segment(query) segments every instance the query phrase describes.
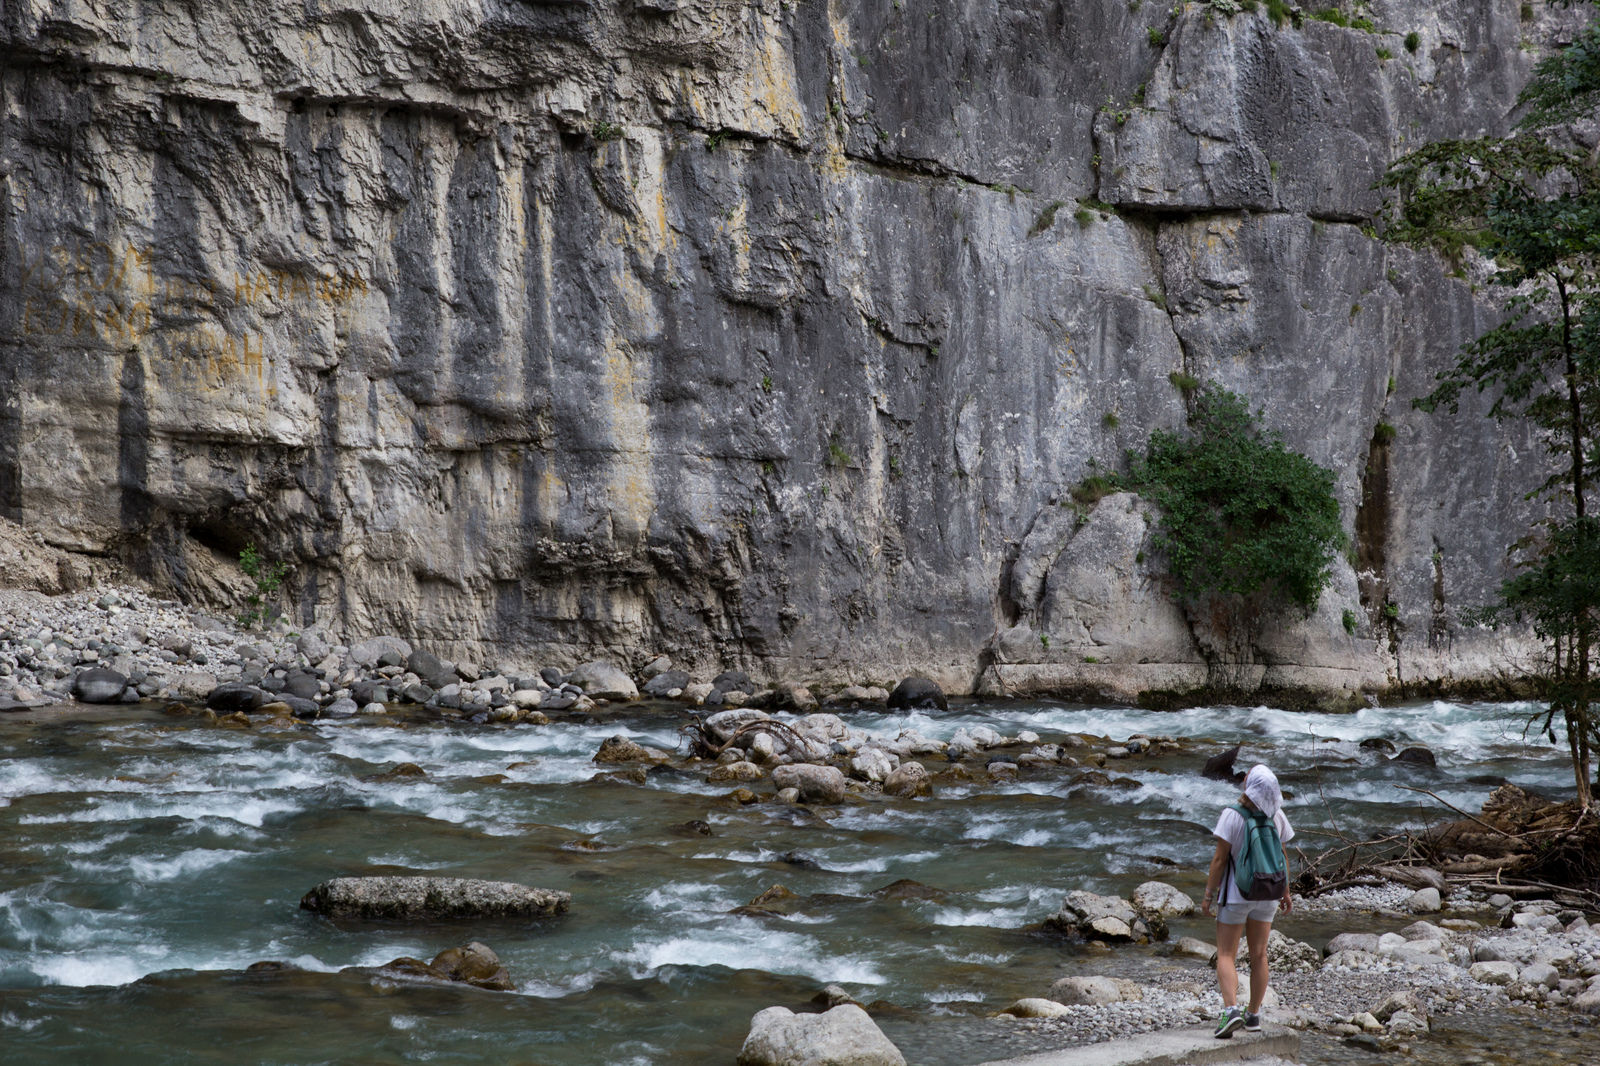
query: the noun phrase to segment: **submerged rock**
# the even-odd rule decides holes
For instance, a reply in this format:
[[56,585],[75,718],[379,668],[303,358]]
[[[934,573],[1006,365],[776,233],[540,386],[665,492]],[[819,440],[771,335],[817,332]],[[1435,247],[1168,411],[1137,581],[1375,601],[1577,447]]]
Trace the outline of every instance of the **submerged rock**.
[[651,759],[650,753],[644,747],[622,735],[617,734],[604,741],[593,758],[594,763],[609,764],[644,761]]
[[861,1007],[843,1003],[820,1014],[795,1014],[785,1007],[773,1006],[757,1013],[752,1020],[751,1029],[737,1057],[738,1066],[905,1066],[906,1060]]
[[903,798],[911,798],[931,795],[932,791],[931,779],[926,769],[918,762],[911,761],[904,763],[885,778],[883,784],[883,794]]
[[482,943],[473,942],[463,948],[453,948],[440,952],[432,961],[430,965],[450,980],[470,984],[476,987],[498,991],[514,991],[516,987],[495,952]]
[[570,903],[570,893],[529,887],[516,883],[457,878],[400,876],[396,877],[336,877],[314,887],[301,900],[300,907],[332,918],[388,919],[408,921],[459,918],[528,918],[552,916],[567,911]]

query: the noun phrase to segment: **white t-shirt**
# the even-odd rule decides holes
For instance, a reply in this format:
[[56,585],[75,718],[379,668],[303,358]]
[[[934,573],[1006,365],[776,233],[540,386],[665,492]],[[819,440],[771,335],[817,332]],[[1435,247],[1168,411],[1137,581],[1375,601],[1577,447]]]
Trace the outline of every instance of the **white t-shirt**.
[[[1213,833],[1214,836],[1229,843],[1232,857],[1236,858],[1244,848],[1248,824],[1240,813],[1230,807],[1222,810]],[[1294,837],[1294,831],[1281,807],[1272,819],[1282,842],[1286,843]],[[1233,874],[1231,868],[1224,878],[1224,890],[1219,892],[1219,900],[1235,900],[1238,894],[1232,882]]]

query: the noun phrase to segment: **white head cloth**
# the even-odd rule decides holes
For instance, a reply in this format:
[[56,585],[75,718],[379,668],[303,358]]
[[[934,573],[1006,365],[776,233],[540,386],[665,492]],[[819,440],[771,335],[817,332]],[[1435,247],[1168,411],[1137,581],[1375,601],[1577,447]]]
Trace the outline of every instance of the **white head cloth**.
[[1278,780],[1272,770],[1264,765],[1258,764],[1250,770],[1244,786],[1244,792],[1247,797],[1261,812],[1269,817],[1274,817],[1282,807],[1282,795]]

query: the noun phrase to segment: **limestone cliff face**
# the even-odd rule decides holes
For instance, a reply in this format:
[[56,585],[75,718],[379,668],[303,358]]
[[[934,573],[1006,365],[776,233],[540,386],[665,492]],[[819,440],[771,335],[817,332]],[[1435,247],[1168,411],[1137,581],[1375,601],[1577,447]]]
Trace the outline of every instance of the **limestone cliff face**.
[[[217,565],[250,539],[292,564],[293,612],[354,634],[395,632],[506,665],[654,655],[822,682],[928,672],[954,688],[1087,689],[1123,695],[1208,682],[1345,692],[1491,679],[1528,650],[1516,637],[1462,628],[1456,608],[1482,601],[1506,571],[1503,550],[1531,517],[1521,497],[1547,462],[1538,441],[1469,405],[1456,417],[1415,415],[1408,405],[1492,314],[1445,265],[1364,237],[1383,165],[1420,139],[1498,130],[1534,60],[1584,16],[1543,7],[1525,23],[1516,3],[1373,3],[1378,31],[1112,0],[1060,3],[393,0],[234,3],[192,0],[3,0],[0,10],[0,511],[57,548],[116,557],[151,580],[200,600],[230,594]],[[1334,470],[1356,546],[1314,617],[1267,620],[1241,639],[1175,607],[1137,545],[1146,527],[1126,497],[1082,519],[1061,506],[1070,485],[1184,415],[1175,369],[1246,391],[1293,445]]]

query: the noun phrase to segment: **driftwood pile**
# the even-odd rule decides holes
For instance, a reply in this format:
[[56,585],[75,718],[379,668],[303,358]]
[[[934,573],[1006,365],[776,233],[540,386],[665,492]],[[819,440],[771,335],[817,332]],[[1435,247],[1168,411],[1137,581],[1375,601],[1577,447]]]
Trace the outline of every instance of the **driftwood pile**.
[[1468,888],[1520,898],[1546,898],[1591,911],[1600,910],[1600,810],[1582,810],[1574,803],[1555,803],[1507,782],[1493,792],[1477,816],[1463,811],[1427,790],[1414,788],[1464,817],[1418,833],[1404,832],[1357,841],[1341,838],[1341,843],[1312,858],[1301,852],[1302,870],[1294,887],[1304,895],[1315,896],[1350,886],[1395,882],[1415,888],[1432,887],[1447,895],[1452,888]]

